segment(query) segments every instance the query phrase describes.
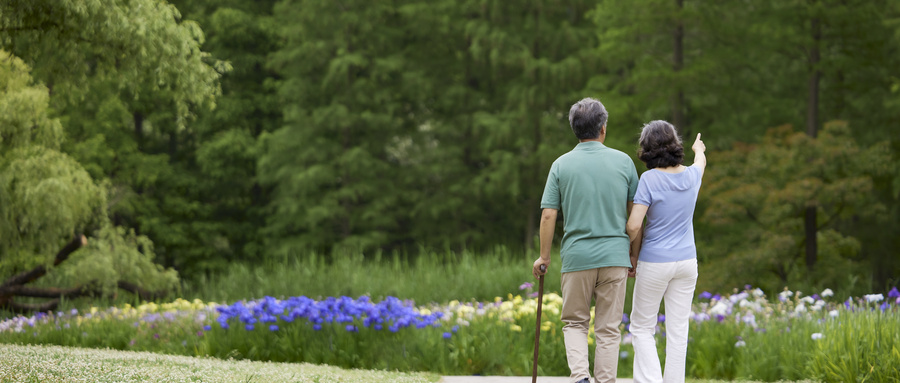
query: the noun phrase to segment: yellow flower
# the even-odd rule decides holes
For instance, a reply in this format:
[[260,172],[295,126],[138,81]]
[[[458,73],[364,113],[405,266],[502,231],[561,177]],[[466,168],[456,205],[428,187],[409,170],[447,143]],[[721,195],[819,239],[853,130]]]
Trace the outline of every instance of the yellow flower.
[[552,322],[550,321],[546,321],[542,323],[541,328],[542,331],[549,331],[554,327]]
[[522,330],[523,329],[519,326],[514,324],[509,326],[512,331],[518,332],[521,332]]

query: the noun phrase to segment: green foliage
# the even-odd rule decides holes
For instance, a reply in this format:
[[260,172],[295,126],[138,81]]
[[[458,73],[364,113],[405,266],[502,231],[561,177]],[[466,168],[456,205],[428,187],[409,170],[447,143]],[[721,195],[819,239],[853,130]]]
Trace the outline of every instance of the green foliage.
[[[414,130],[414,125],[407,115],[413,113],[408,93],[418,80],[417,70],[401,58],[404,49],[403,20],[394,5],[364,1],[342,4],[325,1],[290,1],[279,3],[275,8],[276,19],[286,27],[279,31],[286,45],[272,56],[271,66],[284,77],[279,83],[279,94],[286,106],[284,112],[286,126],[266,137],[264,143],[265,154],[260,160],[260,181],[273,189],[266,231],[270,239],[269,252],[276,254],[294,254],[309,250],[328,252],[333,247],[344,249],[372,249],[389,244],[401,218],[404,185],[395,175],[408,171],[388,155],[387,148],[392,140]],[[346,12],[345,7],[352,7],[355,12]]]
[[[299,311],[308,310],[310,319],[324,319],[321,323],[293,316],[272,299],[239,302],[231,306],[245,315],[232,317],[224,327],[218,323],[215,304],[180,300],[169,303],[74,311],[47,316],[19,317],[0,322],[0,343],[51,344],[143,351],[180,355],[209,356],[225,359],[305,362],[353,368],[370,368],[395,371],[427,371],[448,375],[527,375],[530,371],[537,300],[509,294],[506,298],[484,302],[459,300],[417,307],[420,316],[443,312],[441,321],[425,327],[411,326],[390,331],[386,322],[381,330],[365,324],[365,320],[382,314],[356,313],[360,308],[334,299],[333,305],[296,307]],[[857,380],[892,381],[900,378],[896,365],[900,360],[900,326],[896,326],[900,308],[893,299],[878,307],[861,299],[854,302],[818,301],[798,293],[791,299],[768,301],[760,291],[746,290],[720,299],[702,300],[694,306],[694,312],[707,318],[692,320],[686,370],[690,378],[774,381],[788,380],[839,381]],[[545,292],[541,328],[539,375],[559,376],[568,374],[559,314],[562,298]],[[623,323],[624,341],[620,347],[619,376],[630,376],[633,350]],[[658,333],[659,352],[663,353],[665,338]],[[731,306],[728,310],[715,314],[718,305]],[[664,332],[665,321],[658,324]]]
[[136,283],[140,287],[153,292],[164,291],[173,292],[178,286],[179,280],[177,272],[170,268],[166,269],[154,262],[153,243],[145,236],[136,235],[133,230],[127,230],[121,227],[113,227],[107,224],[93,234],[86,247],[73,254],[65,267],[56,269],[46,277],[60,285],[77,285],[95,283],[107,294],[111,294],[117,290],[117,282],[121,280]]
[[900,326],[897,326],[896,318],[880,311],[863,311],[858,314],[840,321],[829,322],[826,331],[831,336],[823,337],[813,350],[812,361],[809,365],[810,378],[823,382],[874,381],[898,381],[897,362],[900,357]]
[[190,105],[212,104],[218,89],[218,72],[205,62],[210,57],[199,49],[204,35],[195,22],[180,22],[181,15],[175,7],[160,0],[142,0],[125,2],[114,0],[77,1],[71,0],[57,1],[29,0],[4,3],[0,10],[0,44],[14,55],[20,57],[33,67],[35,76],[52,85],[54,90],[68,104],[76,104],[90,95],[92,83],[114,84],[112,91],[121,91],[136,99],[144,93],[164,93],[174,101],[178,123],[182,124],[189,115]]
[[[684,135],[701,131],[710,146],[710,175],[741,171],[745,154],[721,153],[720,149],[786,145],[790,139],[764,135],[770,127],[811,121],[807,110],[813,93],[819,97],[818,121],[846,121],[853,129],[843,134],[883,165],[897,161],[898,146],[893,129],[900,116],[896,67],[900,67],[900,9],[891,1],[769,1],[714,3],[689,0],[521,1],[394,0],[390,2],[290,0],[133,0],[26,0],[0,3],[0,69],[0,138],[5,159],[0,168],[11,166],[11,150],[28,150],[28,156],[82,180],[77,185],[101,196],[79,205],[56,199],[73,219],[65,225],[101,229],[104,213],[114,224],[152,241],[156,261],[194,280],[227,269],[232,262],[266,262],[357,253],[368,259],[395,251],[406,254],[446,249],[488,256],[496,245],[527,253],[534,250],[540,194],[550,162],[576,144],[565,118],[569,106],[584,96],[598,97],[610,110],[608,146],[633,154],[639,125],[651,119],[672,119]],[[815,175],[798,166],[809,153],[802,142],[759,159],[753,182],[737,179],[711,200],[702,192],[699,212],[724,209],[698,218],[696,233],[707,269],[735,270],[732,264],[747,266],[741,280],[766,285],[830,286],[851,292],[892,283],[900,267],[893,251],[900,245],[900,202],[897,170],[869,169],[864,177],[853,176],[854,160],[817,158]],[[819,203],[818,266],[811,275],[798,257],[798,208],[813,196]],[[733,275],[708,271],[700,283],[730,289]],[[33,249],[8,242],[6,256],[25,266]],[[34,208],[4,205],[3,240],[12,235],[11,212]],[[737,219],[743,206],[764,221]],[[40,243],[48,252],[67,236]],[[17,205],[26,200],[9,193],[0,198]],[[853,156],[833,142],[830,154]],[[818,89],[809,87],[814,73],[821,74]],[[30,71],[35,80],[12,74]],[[787,181],[795,173],[804,181]]]
[[[700,280],[701,288],[709,290],[728,288],[739,282],[755,282],[766,290],[775,291],[786,285],[819,289],[829,286],[845,286],[847,276],[864,271],[859,255],[861,245],[858,240],[835,229],[841,221],[863,218],[879,219],[885,208],[872,194],[874,177],[887,173],[891,157],[886,142],[868,147],[856,144],[846,123],[835,122],[827,125],[819,137],[814,139],[787,126],[769,131],[761,145],[736,147],[730,151],[716,154],[716,166],[711,166],[705,178],[704,196],[709,200],[702,213],[702,227],[716,227],[715,235],[710,231],[699,237],[708,276]],[[809,201],[815,201],[819,212],[817,240],[821,248],[818,263],[813,270],[807,270],[802,256],[804,211]]]
[[0,213],[0,275],[7,275],[53,261],[52,256],[62,245],[95,220],[103,205],[105,196],[102,188],[95,184],[78,162],[58,151],[61,129],[59,120],[48,117],[48,90],[44,87],[33,84],[28,69],[20,59],[0,50],[0,107],[4,111],[0,127]]
[[[152,248],[146,239],[112,226],[107,217],[107,184],[96,182],[75,158],[59,151],[62,135],[61,121],[50,116],[50,93],[46,87],[32,84],[30,69],[16,56],[0,50],[0,98],[3,102],[3,117],[0,123],[0,222],[0,275],[8,276],[41,265],[49,265],[63,245],[77,235],[94,233],[89,239],[90,249],[78,252],[72,268],[59,272],[71,276],[64,279],[65,283],[100,284],[107,293],[115,289],[117,281],[125,279],[142,287],[169,291],[177,284],[177,274],[152,263]],[[102,110],[113,117],[118,104],[107,102]]]
[[[187,297],[207,301],[228,302],[249,298],[261,298],[265,296],[288,297],[299,294],[315,297],[368,295],[376,299],[392,296],[401,297],[423,304],[431,302],[443,302],[455,299],[489,301],[497,297],[504,297],[523,283],[534,280],[530,273],[531,258],[516,254],[505,248],[499,247],[490,252],[481,253],[423,252],[414,258],[397,254],[377,254],[368,258],[359,252],[335,253],[328,257],[314,253],[302,254],[298,257],[284,260],[269,260],[261,264],[233,263],[221,272],[192,281],[185,281],[183,294]],[[554,262],[546,278],[545,286],[546,292],[559,292],[559,262]]]

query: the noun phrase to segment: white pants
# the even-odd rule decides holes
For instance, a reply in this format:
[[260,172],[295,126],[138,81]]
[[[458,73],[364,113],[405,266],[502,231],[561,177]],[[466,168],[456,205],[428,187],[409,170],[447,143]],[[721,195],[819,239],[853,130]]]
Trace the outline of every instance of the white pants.
[[[685,363],[691,305],[698,275],[696,259],[682,261],[664,263],[638,262],[633,297],[630,331],[633,337],[633,345],[635,354],[634,365],[634,383],[655,382],[685,382]],[[665,319],[666,341],[665,376],[662,373],[654,335],[656,331],[660,302],[665,298]]]

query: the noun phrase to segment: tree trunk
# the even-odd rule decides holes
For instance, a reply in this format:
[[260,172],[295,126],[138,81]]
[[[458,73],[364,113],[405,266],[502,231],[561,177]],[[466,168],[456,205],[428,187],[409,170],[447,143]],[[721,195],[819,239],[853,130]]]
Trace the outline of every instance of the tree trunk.
[[687,137],[687,123],[685,113],[685,98],[683,88],[677,76],[682,70],[684,66],[683,46],[684,34],[684,25],[680,15],[683,8],[683,0],[676,0],[676,4],[678,9],[678,14],[673,35],[673,69],[676,79],[676,88],[671,100],[672,116],[672,123],[681,133],[683,137]]
[[136,143],[139,151],[143,151],[144,141],[144,134],[143,127],[144,117],[141,112],[133,112],[133,118],[135,137]]
[[[50,311],[56,309],[62,297],[68,298],[91,295],[97,295],[101,293],[94,283],[67,289],[30,287],[24,285],[41,277],[47,273],[47,266],[41,265],[31,270],[20,273],[9,278],[0,285],[0,308],[19,313],[40,312]],[[133,283],[124,281],[118,281],[118,288],[131,292],[138,296],[143,300],[152,300],[166,296],[166,291],[151,291],[144,289]],[[63,247],[56,255],[53,265],[57,266],[68,259],[69,255],[87,244],[87,238],[83,235],[79,235]],[[20,303],[12,301],[15,296],[46,298],[56,298],[49,301],[40,303]]]
[[[41,277],[46,274],[47,270],[46,266],[40,265],[31,270],[20,273],[6,280],[0,287],[0,289],[25,284],[33,281]],[[70,254],[87,244],[87,238],[83,235],[77,236],[60,250],[55,257],[53,265],[57,266],[68,258]]]
[[[811,72],[808,84],[808,97],[806,127],[806,134],[813,138],[817,137],[819,93],[819,85],[821,77],[821,73],[818,67],[820,60],[819,44],[821,39],[821,26],[818,18],[811,19],[811,27],[813,40],[813,44],[810,50],[808,59]],[[805,258],[807,269],[812,272],[817,261],[817,204],[815,200],[807,202],[805,214]]]
[[[526,224],[523,241],[523,251],[528,254],[533,245],[538,228],[536,209],[540,199],[535,195],[536,187],[540,182],[541,177],[539,173],[539,158],[537,158],[541,144],[542,138],[540,122],[540,113],[536,112],[541,108],[537,105],[531,105],[530,110],[535,111],[531,117],[533,125],[533,141],[531,150],[527,155],[533,159],[530,161],[524,161],[527,166],[523,170],[528,177],[525,184],[527,197],[525,200],[524,210],[526,215],[525,224]],[[539,3],[537,3],[538,8],[535,11],[535,33],[533,39],[532,57],[539,60],[541,53],[541,46],[540,42],[541,34],[541,22],[542,10]],[[540,87],[541,82],[541,74],[540,69],[534,69],[534,83]],[[537,100],[529,100],[533,102]]]

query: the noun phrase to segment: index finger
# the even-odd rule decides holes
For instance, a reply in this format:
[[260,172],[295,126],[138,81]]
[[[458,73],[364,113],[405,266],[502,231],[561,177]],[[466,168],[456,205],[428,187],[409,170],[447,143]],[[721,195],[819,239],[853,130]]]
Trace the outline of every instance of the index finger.
[[698,133],[695,141],[699,141],[701,138],[701,133]]

